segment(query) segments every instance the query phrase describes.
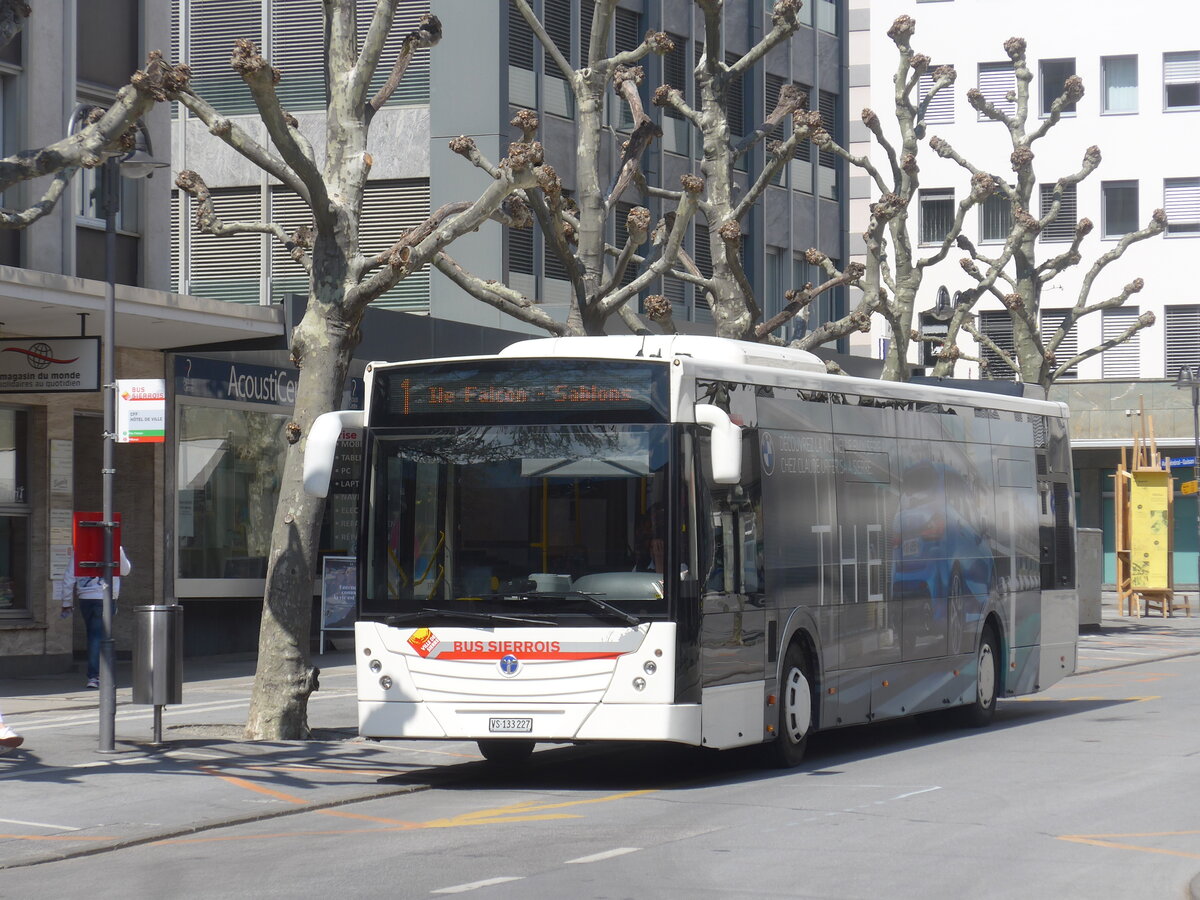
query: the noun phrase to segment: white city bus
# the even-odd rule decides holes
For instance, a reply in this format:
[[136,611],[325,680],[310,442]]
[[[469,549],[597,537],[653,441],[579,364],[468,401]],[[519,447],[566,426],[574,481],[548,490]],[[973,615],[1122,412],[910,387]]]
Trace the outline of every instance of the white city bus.
[[537,742],[664,741],[715,748],[760,744],[782,766],[800,762],[809,732],[952,708],[971,725],[987,724],[998,698],[1042,690],[1074,671],[1077,633],[1072,485],[1065,405],[1023,397],[1022,385],[991,393],[987,383],[905,384],[827,374],[823,362],[803,351],[693,336],[528,339],[492,356],[371,364],[367,370],[365,410],[324,415],[313,427],[306,450],[306,489],[324,495],[337,436],[347,427],[363,427],[365,456],[355,641],[360,731],[373,739],[474,739],[489,760],[521,760]]

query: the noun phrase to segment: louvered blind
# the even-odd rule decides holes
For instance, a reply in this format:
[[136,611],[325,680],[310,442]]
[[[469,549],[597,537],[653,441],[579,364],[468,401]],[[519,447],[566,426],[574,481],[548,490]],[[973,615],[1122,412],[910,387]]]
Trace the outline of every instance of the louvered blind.
[[1188,84],[1200,81],[1200,51],[1164,53],[1163,58],[1164,84]]
[[[416,226],[427,220],[431,212],[429,179],[405,179],[399,180],[368,182],[365,189],[359,231],[361,252],[365,255],[376,254],[392,246],[405,230]],[[429,310],[430,283],[429,266],[425,267],[409,275],[391,290],[372,303],[372,307],[426,314]]]
[[1165,307],[1165,376],[1169,379],[1174,379],[1182,367],[1200,365],[1200,305],[1179,305]]
[[252,40],[261,47],[263,37],[261,0],[204,0],[187,4],[189,23],[186,61],[192,69],[191,87],[201,96],[221,112],[228,115],[251,113],[256,109],[249,90],[240,77],[229,66],[235,39],[244,38]]
[[[924,120],[926,124],[952,124],[954,120],[954,100],[953,85],[947,85],[936,94],[926,110]],[[918,102],[923,102],[933,89],[936,79],[934,72],[941,66],[930,64],[925,73],[920,76],[918,88]]]
[[[572,32],[571,25],[571,0],[544,0],[544,11],[541,20],[547,33],[562,55],[568,60],[572,60],[571,43]],[[551,57],[547,54],[544,65],[545,74],[561,79],[562,73]]]
[[[615,51],[619,53],[633,50],[641,45],[643,38],[640,14],[618,7],[615,12],[613,26]],[[633,121],[628,104],[618,99],[620,107],[619,128],[632,128]],[[645,84],[640,89],[644,106],[646,101]]]
[[[1074,237],[1077,221],[1077,201],[1075,185],[1064,186],[1060,207],[1056,218],[1042,229],[1039,235],[1039,242],[1070,242]],[[1053,204],[1055,184],[1041,184],[1040,189],[1040,216],[1045,217]]]
[[[818,91],[819,111],[824,128],[836,142],[841,143],[840,122],[838,116],[838,95],[824,91]],[[825,149],[819,149],[819,165],[828,168],[836,168],[838,156],[832,151]]]
[[326,97],[324,63],[325,57],[324,17],[322,0],[291,0],[283,6],[275,2],[270,30],[271,40],[267,53],[270,60],[281,72],[281,80],[276,89],[284,108],[290,111],[316,110],[326,107]]
[[[673,51],[663,57],[664,82],[682,92],[686,100],[688,77],[687,63],[688,57],[687,39],[677,35],[670,35],[675,47]],[[664,107],[663,111],[666,116],[673,118],[683,118],[678,112],[670,107]]]
[[[698,216],[694,219],[695,241],[694,260],[703,277],[711,277],[713,273],[710,236],[707,223],[703,221],[703,216]],[[693,290],[695,299],[693,320],[700,323],[712,323],[712,316],[707,293],[696,286]]]
[[507,269],[509,273],[516,273],[532,276],[534,272],[534,227],[521,229],[511,228],[506,228],[507,246]]
[[535,44],[535,36],[513,1],[509,0],[508,7],[508,62],[510,66],[530,71],[534,70]]
[[[812,144],[808,140],[804,140],[797,143],[795,150],[794,159],[805,162],[811,162]],[[811,88],[807,85],[797,83],[797,87],[807,96],[811,97]],[[805,108],[809,108],[808,103]]]
[[1167,234],[1195,233],[1200,232],[1200,178],[1164,179],[1164,210],[1168,218]]
[[[243,234],[216,236],[197,232],[192,224],[195,205],[189,198],[189,202],[180,206],[190,227],[188,262],[189,283],[187,294],[232,302],[259,303],[260,285],[262,236],[258,234]],[[212,197],[215,211],[224,223],[239,221],[263,221],[261,195],[257,188],[212,189]]]
[[[385,85],[392,71],[405,37],[418,27],[421,17],[430,12],[430,0],[406,0],[397,6],[393,24],[371,82],[371,97]],[[430,65],[430,49],[418,49],[414,53],[399,85],[386,105],[413,105],[429,103]],[[366,35],[376,0],[358,0],[358,34],[360,46]],[[276,8],[289,6],[294,0],[276,0]]]
[[[1103,378],[1126,379],[1136,379],[1140,377],[1140,343],[1141,331],[1119,344],[1102,352],[1102,374]],[[1136,322],[1140,312],[1137,307],[1122,307],[1102,311],[1102,340],[1107,341],[1117,338]]]
[[[1056,331],[1063,323],[1066,317],[1066,312],[1060,311],[1042,310],[1040,317],[1040,335],[1045,347]],[[1061,365],[1075,356],[1078,351],[1078,330],[1074,325],[1064,338],[1055,351],[1056,365]],[[1073,367],[1059,377],[1068,378],[1077,378],[1077,370]]]
[[186,212],[186,203],[182,200],[187,196],[177,189],[171,189],[171,209],[172,213],[170,251],[171,257],[170,282],[171,290],[177,293],[186,293],[182,283],[183,269],[183,263],[184,229],[188,227]]
[[[619,250],[623,248],[628,238],[628,231],[626,225],[626,220],[629,212],[636,207],[634,203],[619,202],[616,209],[615,234],[614,246]],[[631,261],[624,272],[621,282],[622,286],[629,284],[638,275],[638,265]],[[635,247],[634,252],[640,254],[643,249]]]
[[[291,258],[286,248],[272,236],[269,240],[269,274],[270,296],[274,302],[287,293],[308,293],[309,279],[303,268]],[[290,235],[302,226],[313,227],[313,218],[310,210],[301,198],[289,189],[279,186],[271,188],[269,196],[271,221],[279,225]]]
[[[1014,349],[1012,321],[1008,311],[982,311],[980,315],[979,323],[980,331],[1011,357]],[[987,364],[983,376],[994,380],[1014,380],[1016,372],[1006,363],[987,345],[980,345],[980,357]]]
[[588,62],[587,56],[590,43],[594,10],[594,3],[590,0],[580,0],[579,41],[580,48],[578,57],[580,67],[586,67]]
[[[746,132],[745,114],[744,81],[740,76],[729,82],[726,95],[727,115],[730,133],[736,137],[743,137]],[[727,65],[731,65],[739,59],[741,55],[734,53],[727,53],[725,61]]]
[[[1011,101],[1007,99],[1007,94],[1011,91],[1015,92],[1016,84],[1015,70],[1010,62],[988,63],[978,64],[978,87],[986,99],[998,110],[1011,116],[1015,111],[1015,100]],[[989,120],[980,112],[978,118],[982,121]]]

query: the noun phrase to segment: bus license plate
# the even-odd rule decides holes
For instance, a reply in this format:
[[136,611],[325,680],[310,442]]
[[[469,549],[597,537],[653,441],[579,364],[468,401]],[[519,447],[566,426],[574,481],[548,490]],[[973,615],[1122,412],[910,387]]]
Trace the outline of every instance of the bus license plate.
[[502,718],[494,717],[489,719],[489,731],[493,733],[531,733],[533,721],[531,717]]

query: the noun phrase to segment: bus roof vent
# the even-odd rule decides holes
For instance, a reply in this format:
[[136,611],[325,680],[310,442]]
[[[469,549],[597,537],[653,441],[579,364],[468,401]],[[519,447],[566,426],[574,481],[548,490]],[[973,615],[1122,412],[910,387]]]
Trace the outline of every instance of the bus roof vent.
[[516,342],[499,352],[502,357],[551,357],[630,359],[670,359],[676,357],[688,357],[699,361],[822,372],[826,371],[824,363],[815,355],[803,350],[699,335],[616,335],[612,336],[546,338]]

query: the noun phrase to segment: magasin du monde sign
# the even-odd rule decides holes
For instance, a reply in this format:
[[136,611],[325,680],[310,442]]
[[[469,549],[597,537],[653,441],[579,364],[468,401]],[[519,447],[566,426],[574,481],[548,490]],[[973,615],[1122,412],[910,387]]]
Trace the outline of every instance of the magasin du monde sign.
[[30,338],[0,340],[0,393],[94,392],[100,390],[100,367],[101,353],[99,337],[34,337]]

